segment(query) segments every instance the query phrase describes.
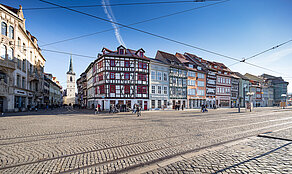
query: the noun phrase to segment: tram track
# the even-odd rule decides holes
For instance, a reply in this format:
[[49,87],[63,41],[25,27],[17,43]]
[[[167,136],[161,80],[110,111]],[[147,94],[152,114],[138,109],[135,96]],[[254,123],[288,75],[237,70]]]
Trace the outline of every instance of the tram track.
[[[136,142],[132,143],[124,144],[116,146],[109,147],[101,149],[99,149],[83,152],[72,154],[54,157],[54,158],[45,159],[23,163],[2,167],[0,169],[1,170],[17,167],[44,162],[46,161],[50,161],[59,159],[64,158],[75,156],[85,154],[96,152],[109,150],[112,149],[116,149],[129,146],[142,144],[151,142],[168,140],[180,137],[187,136],[194,136],[193,133],[189,133],[191,134],[183,134],[170,137],[166,137],[158,139],[154,139],[140,142]],[[262,122],[258,122],[242,125],[235,126],[223,128],[209,130],[209,131],[202,132],[203,135],[208,132],[217,132],[220,130],[226,130],[248,126],[265,123],[278,121],[282,121],[291,120],[292,118],[281,118],[283,119],[267,120]],[[264,129],[268,127],[273,127],[288,124],[292,124],[292,122],[287,122],[289,123],[284,123],[263,127],[256,129],[252,129],[252,131],[256,130],[260,130]],[[239,134],[241,133],[243,132],[239,132]]]

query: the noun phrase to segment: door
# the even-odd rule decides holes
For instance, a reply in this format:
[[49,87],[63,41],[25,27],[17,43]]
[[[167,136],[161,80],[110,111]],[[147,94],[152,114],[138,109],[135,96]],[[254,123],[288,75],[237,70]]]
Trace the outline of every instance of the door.
[[148,102],[146,101],[144,101],[144,110],[147,110],[148,108]]
[[104,100],[102,100],[102,112],[104,109]]
[[3,99],[4,98],[0,97],[0,112],[2,113],[4,111],[3,104]]

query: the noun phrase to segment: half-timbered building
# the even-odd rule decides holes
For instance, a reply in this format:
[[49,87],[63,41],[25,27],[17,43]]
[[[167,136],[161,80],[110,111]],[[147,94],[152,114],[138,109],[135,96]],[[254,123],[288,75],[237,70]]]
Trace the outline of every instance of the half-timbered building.
[[149,96],[149,67],[150,59],[145,56],[145,52],[142,48],[136,51],[134,50],[128,49],[123,46],[119,46],[115,51],[110,50],[106,48],[102,48],[102,54],[100,54],[94,63],[92,68],[93,86],[95,91],[94,96],[95,105],[100,104],[102,109],[109,110],[111,105],[116,105],[119,107],[124,107],[133,108],[135,103],[141,106],[143,110],[148,110]]

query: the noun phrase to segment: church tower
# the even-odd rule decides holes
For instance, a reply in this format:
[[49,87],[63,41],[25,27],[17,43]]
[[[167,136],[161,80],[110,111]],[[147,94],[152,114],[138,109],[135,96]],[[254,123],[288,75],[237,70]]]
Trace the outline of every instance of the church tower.
[[73,72],[72,57],[71,55],[70,60],[69,67],[69,71],[67,73],[67,82],[66,97],[65,104],[71,104],[71,105],[75,104],[75,83],[76,85],[75,79],[75,75],[77,75]]

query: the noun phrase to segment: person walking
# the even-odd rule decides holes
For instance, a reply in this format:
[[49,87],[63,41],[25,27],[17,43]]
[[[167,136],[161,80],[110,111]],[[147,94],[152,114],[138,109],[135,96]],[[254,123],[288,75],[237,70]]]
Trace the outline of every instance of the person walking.
[[101,106],[102,105],[98,104],[98,113],[102,112],[101,111]]
[[95,109],[95,116],[98,112],[98,104]]
[[137,114],[137,117],[141,116],[141,110],[140,106],[137,106],[136,110]]

